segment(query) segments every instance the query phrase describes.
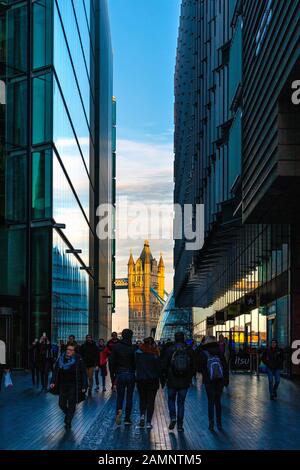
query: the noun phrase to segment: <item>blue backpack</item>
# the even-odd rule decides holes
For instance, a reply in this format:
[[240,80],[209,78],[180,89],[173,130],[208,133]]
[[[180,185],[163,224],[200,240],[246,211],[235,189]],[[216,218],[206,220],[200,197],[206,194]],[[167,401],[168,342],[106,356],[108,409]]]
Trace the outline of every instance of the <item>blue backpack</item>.
[[208,375],[211,381],[213,381],[222,380],[224,377],[224,373],[223,368],[220,357],[218,356],[211,355],[208,351],[204,351],[204,352],[207,357],[207,365]]

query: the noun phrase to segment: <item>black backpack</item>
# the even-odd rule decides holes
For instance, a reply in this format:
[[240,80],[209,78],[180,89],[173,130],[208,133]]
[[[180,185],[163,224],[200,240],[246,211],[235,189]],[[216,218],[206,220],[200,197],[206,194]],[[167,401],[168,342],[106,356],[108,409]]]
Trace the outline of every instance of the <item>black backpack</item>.
[[183,348],[177,348],[174,352],[172,356],[171,363],[172,370],[174,375],[178,377],[180,377],[187,376],[189,372],[191,365],[191,361],[189,353],[186,347],[181,347]]

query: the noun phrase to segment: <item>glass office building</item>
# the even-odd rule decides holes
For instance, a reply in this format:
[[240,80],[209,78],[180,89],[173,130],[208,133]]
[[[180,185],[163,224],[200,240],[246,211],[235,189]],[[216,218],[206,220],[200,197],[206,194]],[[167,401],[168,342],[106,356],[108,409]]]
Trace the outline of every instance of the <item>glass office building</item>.
[[175,301],[173,291],[169,296],[161,312],[159,320],[157,325],[155,337],[155,341],[165,341],[169,340],[174,341],[174,336],[176,332],[183,332],[186,338],[192,338],[193,332],[193,326],[192,309],[190,308],[184,309],[175,307]]
[[113,181],[112,161],[113,157],[112,138],[113,128],[112,55],[107,4],[106,0],[32,0],[20,1],[7,0],[0,3],[1,39],[1,66],[0,73],[1,93],[0,166],[0,256],[2,269],[0,275],[0,333],[8,345],[8,350],[12,363],[17,366],[25,366],[27,358],[26,352],[29,342],[46,332],[55,343],[73,333],[80,342],[89,331],[95,335],[107,336],[111,327],[111,306],[107,301],[112,289],[112,251],[111,240],[100,241],[96,235],[96,210],[100,203],[112,203]]
[[[174,202],[180,204],[205,204],[204,244],[201,250],[188,252],[184,248],[185,240],[176,240],[174,252],[175,273],[174,290],[176,305],[198,307],[194,319],[195,334],[199,338],[205,334],[225,334],[234,339],[237,348],[264,348],[274,336],[282,347],[288,349],[300,333],[299,286],[299,218],[298,214],[299,188],[299,107],[292,104],[292,82],[300,75],[300,2],[271,0],[260,2],[248,0],[221,0],[214,2],[206,0],[187,0],[182,3],[175,76],[175,179]],[[289,372],[299,374],[300,368],[294,365]]]

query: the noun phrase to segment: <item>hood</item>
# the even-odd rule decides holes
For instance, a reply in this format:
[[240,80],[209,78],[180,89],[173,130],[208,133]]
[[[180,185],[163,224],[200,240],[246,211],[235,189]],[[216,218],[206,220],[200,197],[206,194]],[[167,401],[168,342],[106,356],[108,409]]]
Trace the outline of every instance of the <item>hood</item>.
[[216,342],[212,342],[201,345],[201,349],[204,351],[207,351],[211,354],[215,354],[220,353],[220,351],[219,344]]
[[144,353],[152,354],[155,355],[159,356],[160,354],[159,348],[155,347],[145,344],[141,344],[139,347],[140,350]]

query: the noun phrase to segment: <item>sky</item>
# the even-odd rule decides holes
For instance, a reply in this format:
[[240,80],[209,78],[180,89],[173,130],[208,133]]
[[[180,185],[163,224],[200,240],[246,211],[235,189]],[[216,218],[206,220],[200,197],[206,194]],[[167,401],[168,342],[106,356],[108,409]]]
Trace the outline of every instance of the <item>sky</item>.
[[[173,196],[173,140],[174,74],[180,7],[181,0],[109,0],[109,4],[114,61],[114,94],[117,99],[117,198],[127,198],[131,211],[145,215],[150,204],[155,205],[161,203],[167,205],[161,209],[162,218],[170,225],[169,237],[166,232],[162,240],[148,233],[145,217],[140,224],[139,238],[134,240],[124,236],[122,240],[117,239],[117,277],[127,277],[127,264],[131,248],[135,260],[143,249],[143,239],[149,239],[153,256],[158,259],[162,251],[166,267],[166,290],[170,293],[173,283],[173,243],[171,233],[171,218],[169,211]],[[118,331],[128,325],[128,300],[127,291],[117,291],[116,313],[113,318],[113,328]],[[125,214],[120,212],[117,214],[118,222]],[[135,216],[129,214],[131,223]],[[147,203],[146,211],[141,205]]]

